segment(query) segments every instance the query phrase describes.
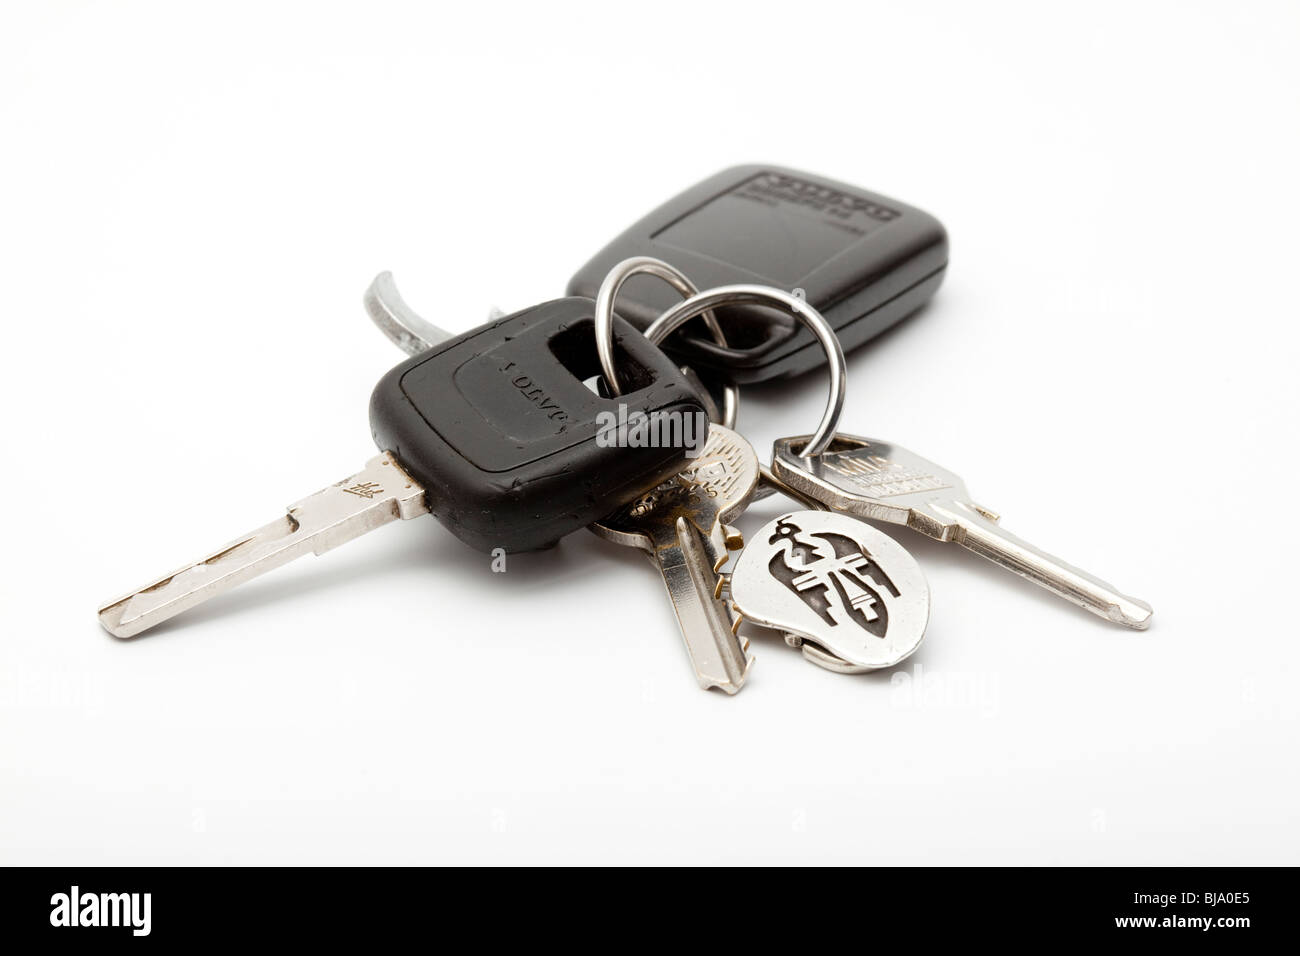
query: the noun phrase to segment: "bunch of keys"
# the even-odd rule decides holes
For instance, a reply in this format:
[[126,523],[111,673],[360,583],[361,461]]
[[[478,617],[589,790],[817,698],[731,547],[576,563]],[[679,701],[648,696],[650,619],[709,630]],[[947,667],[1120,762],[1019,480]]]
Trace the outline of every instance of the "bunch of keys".
[[[971,502],[959,477],[893,444],[837,433],[847,376],[843,352],[837,337],[817,311],[802,298],[760,286],[736,285],[691,295],[679,305],[666,311],[646,330],[647,339],[657,344],[688,320],[723,305],[758,304],[785,308],[811,331],[824,350],[830,371],[830,396],[816,433],[776,441],[771,468],[760,471],[767,486],[817,510],[783,515],[760,530],[741,555],[729,580],[730,597],[737,614],[733,630],[744,620],[778,630],[811,661],[836,672],[858,673],[894,666],[921,644],[929,617],[929,588],[916,561],[897,543],[859,518],[905,525],[941,541],[954,541],[1115,624],[1145,630],[1153,612],[1148,604],[1002,530],[995,513]],[[617,390],[617,371],[612,355],[612,303],[622,283],[639,272],[663,278],[684,294],[692,288],[688,279],[663,261],[634,257],[612,269],[597,298],[596,327],[604,374]]]
[[[840,295],[851,274],[809,271],[814,301],[760,283],[730,283],[701,293],[685,274],[662,260],[642,255],[623,260],[607,271],[593,300],[579,295],[537,305],[455,337],[429,324],[402,301],[388,273],[379,275],[365,296],[369,316],[411,357],[383,377],[371,399],[371,427],[381,452],[360,472],[289,507],[284,516],[100,609],[100,621],[114,636],[129,637],[306,552],[319,554],[390,521],[433,513],[459,538],[482,550],[522,551],[545,547],[585,525],[602,538],[643,549],[659,569],[699,685],[736,694],[753,664],[742,621],[777,629],[812,662],[849,674],[895,665],[919,646],[929,617],[929,588],[917,563],[897,542],[861,519],[907,525],[940,540],[955,541],[1117,623],[1141,629],[1149,622],[1149,606],[1001,531],[995,514],[969,501],[957,477],[891,444],[837,433],[847,379],[840,335],[856,345],[901,316],[867,296],[871,323],[839,313],[838,335],[815,304]],[[936,288],[947,253],[941,227],[923,213],[873,194],[850,196],[842,184],[809,184],[806,174],[741,166],[700,185],[724,188],[704,210],[748,210],[749,201],[796,203],[781,232],[804,231],[810,243],[828,224],[853,234],[844,217],[875,217],[855,241],[872,268],[890,267],[865,285],[887,287],[892,276],[918,275],[912,309]],[[807,345],[818,345],[830,370],[830,399],[815,434],[776,441],[770,469],[735,430],[737,387],[727,383],[720,406],[690,366],[680,366],[659,348],[681,325],[701,316],[710,336],[676,346],[671,355],[710,357],[748,381],[818,365]],[[613,312],[624,282],[637,275],[658,277],[684,298],[638,331]],[[684,423],[671,443],[602,442],[606,418],[617,405],[621,413]],[[754,498],[780,491],[809,509],[785,514],[760,529],[747,549],[734,522]],[[738,322],[765,325],[763,348],[743,354],[727,343]],[[708,235],[709,215],[696,211],[695,240]],[[815,188],[825,216],[808,218]],[[943,254],[937,273],[920,249]],[[641,237],[636,226],[610,249]],[[722,570],[734,551],[741,552],[730,575]],[[650,299],[643,285],[633,305]]]

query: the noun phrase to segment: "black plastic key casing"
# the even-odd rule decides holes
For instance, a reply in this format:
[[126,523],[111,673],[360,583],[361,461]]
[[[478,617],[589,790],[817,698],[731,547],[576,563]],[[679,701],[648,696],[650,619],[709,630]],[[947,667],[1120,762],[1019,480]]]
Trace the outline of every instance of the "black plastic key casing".
[[[430,510],[460,539],[481,550],[527,551],[542,548],[604,516],[680,471],[689,452],[702,448],[708,431],[701,399],[670,358],[619,317],[614,324],[616,355],[626,394],[613,399],[597,396],[583,381],[599,374],[591,299],[574,297],[546,302],[475,329],[409,359],[387,373],[374,390],[370,406],[371,427],[377,446],[390,452],[425,489]],[[624,415],[666,413],[691,417],[694,423],[679,433],[690,441],[667,447],[623,447],[596,440],[601,411],[618,416],[622,403]]]
[[[845,351],[856,348],[924,305],[940,285],[948,260],[948,240],[943,226],[932,215],[887,197],[818,176],[776,166],[748,165],[729,168],[691,187],[650,213],[604,248],[569,280],[568,294],[594,297],[607,271],[630,256],[654,256],[679,268],[701,289],[736,283],[759,283],[791,291],[798,287],[835,329]],[[719,347],[694,323],[668,339],[664,348],[696,369],[743,384],[800,374],[825,363],[825,356],[811,333],[787,313],[761,307],[743,306],[717,310],[729,347]],[[615,306],[620,314],[642,329],[681,298],[671,287],[650,276],[635,276],[625,283]]]

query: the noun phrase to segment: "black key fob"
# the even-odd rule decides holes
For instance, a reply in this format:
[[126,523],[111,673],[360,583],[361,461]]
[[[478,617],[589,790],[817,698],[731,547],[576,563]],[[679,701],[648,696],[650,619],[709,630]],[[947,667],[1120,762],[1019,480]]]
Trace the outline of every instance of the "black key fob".
[[[701,289],[736,283],[759,283],[802,293],[835,329],[847,353],[920,308],[941,284],[948,258],[947,234],[937,219],[919,209],[849,185],[789,169],[759,164],[729,168],[691,187],[644,217],[602,250],[570,279],[567,294],[594,297],[607,271],[625,258],[642,255],[663,259],[681,270]],[[729,346],[721,348],[693,323],[664,342],[666,350],[695,369],[742,384],[798,375],[825,363],[825,356],[811,333],[787,314],[761,307],[745,306],[717,310]],[[623,287],[615,308],[641,330],[681,298],[672,288],[649,276],[634,276]]]
[[617,398],[600,397],[583,383],[599,374],[591,299],[566,298],[537,305],[438,344],[398,365],[379,382],[371,398],[370,415],[373,436],[425,490],[430,511],[460,539],[481,550],[525,551],[545,547],[621,507],[679,472],[708,439],[708,420],[699,395],[666,354],[620,318],[613,323],[617,360],[627,390]]

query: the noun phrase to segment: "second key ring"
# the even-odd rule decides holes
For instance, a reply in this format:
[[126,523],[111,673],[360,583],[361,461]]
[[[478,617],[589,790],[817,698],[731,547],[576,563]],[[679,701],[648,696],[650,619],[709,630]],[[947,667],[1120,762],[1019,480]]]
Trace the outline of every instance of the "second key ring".
[[[614,303],[624,282],[637,274],[652,275],[668,283],[688,301],[700,291],[683,273],[664,261],[651,257],[642,256],[625,259],[612,268],[602,282],[595,300],[595,331],[598,355],[605,380],[614,396],[622,394],[615,364],[613,332]],[[728,428],[734,428],[738,409],[739,391],[735,385],[729,383],[724,386],[724,405],[721,424]],[[719,346],[727,347],[725,337],[711,308],[694,311],[688,318],[700,315],[707,325],[714,340]],[[656,338],[647,337],[654,344],[659,344],[677,325],[663,332]],[[656,320],[652,327],[659,325],[661,320]]]
[[738,284],[719,287],[694,295],[660,315],[645,331],[645,337],[656,345],[688,320],[708,310],[725,305],[753,304],[786,308],[813,333],[826,353],[830,377],[828,401],[818,428],[798,455],[801,459],[820,455],[834,439],[844,400],[846,385],[846,364],[842,347],[834,331],[824,317],[804,299],[772,287],[750,284]]

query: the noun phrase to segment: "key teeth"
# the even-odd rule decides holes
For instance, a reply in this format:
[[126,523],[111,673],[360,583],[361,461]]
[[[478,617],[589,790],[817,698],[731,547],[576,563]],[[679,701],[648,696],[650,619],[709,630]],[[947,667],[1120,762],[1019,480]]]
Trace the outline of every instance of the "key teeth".
[[740,648],[747,656],[746,673],[752,664],[754,659],[750,651],[751,643],[748,637],[740,633],[740,629],[747,621],[744,615],[733,602],[728,601],[724,603],[732,622],[730,631],[738,640]]
[[713,539],[715,548],[720,543],[723,549],[715,559],[713,570],[715,574],[720,572],[730,558],[730,552],[743,550],[744,544],[743,533],[734,526],[724,524],[719,526],[716,537]]
[[732,600],[727,599],[722,602],[726,613],[731,622],[730,630],[733,636],[737,638],[742,650],[748,653],[750,645],[749,639],[739,633],[741,628],[747,619]]

